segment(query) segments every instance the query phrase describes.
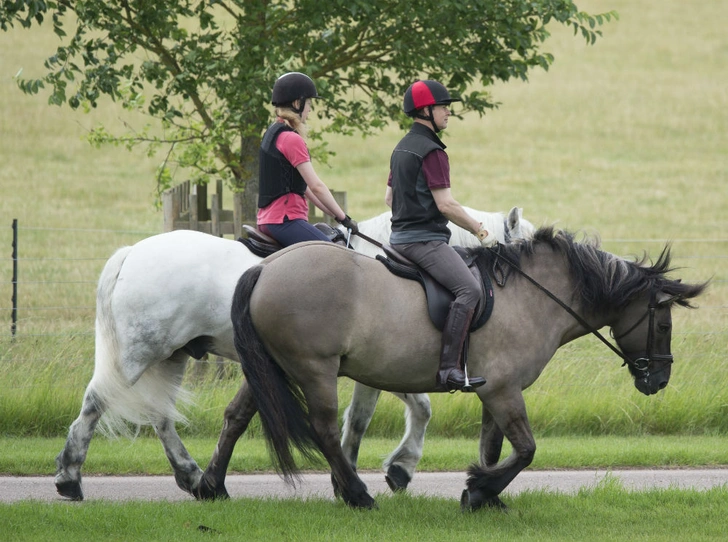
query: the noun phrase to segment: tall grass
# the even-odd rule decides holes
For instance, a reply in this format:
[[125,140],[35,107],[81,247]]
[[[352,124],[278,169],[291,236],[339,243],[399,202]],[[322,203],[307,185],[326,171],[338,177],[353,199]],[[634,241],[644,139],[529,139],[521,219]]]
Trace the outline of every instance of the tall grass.
[[[728,153],[728,43],[722,23],[728,11],[724,2],[582,1],[578,5],[589,12],[617,9],[621,19],[604,27],[604,37],[590,48],[559,26],[545,46],[557,59],[550,72],[532,72],[530,83],[499,84],[490,90],[502,106],[481,119],[471,114],[451,121],[446,136],[456,199],[472,207],[504,211],[517,204],[531,221],[601,235],[604,249],[619,255],[655,254],[671,240],[677,276],[689,281],[713,280],[697,311],[675,309],[673,347],[675,362],[670,386],[656,397],[644,397],[635,390],[626,370],[597,340],[585,338],[563,347],[525,397],[534,431],[544,435],[727,434],[728,394],[725,386],[728,319],[728,210],[726,157]],[[0,32],[0,248],[0,380],[0,434],[61,436],[76,415],[93,366],[94,284],[105,261],[115,249],[162,230],[162,216],[153,206],[155,158],[133,155],[120,148],[93,149],[82,139],[87,129],[100,122],[120,131],[126,114],[108,102],[86,116],[46,105],[45,98],[21,95],[11,78],[22,66],[25,77],[40,74],[43,59],[52,53],[57,41],[48,30]],[[358,219],[384,212],[383,198],[389,155],[401,132],[390,126],[380,136],[366,139],[335,137],[328,142],[337,155],[318,171],[330,187],[348,192],[349,213]],[[223,408],[237,389],[239,370],[231,363],[229,379],[220,380],[191,373],[187,385],[196,392],[196,403],[186,411],[192,423],[181,431],[188,436],[217,436]],[[450,436],[477,436],[480,416],[478,399],[463,395],[433,395],[433,417],[428,432]],[[20,323],[18,338],[10,339],[10,219],[19,218],[21,230]],[[403,431],[402,409],[396,399],[384,393],[369,433],[394,437]],[[341,382],[341,404],[347,404],[352,384]]]

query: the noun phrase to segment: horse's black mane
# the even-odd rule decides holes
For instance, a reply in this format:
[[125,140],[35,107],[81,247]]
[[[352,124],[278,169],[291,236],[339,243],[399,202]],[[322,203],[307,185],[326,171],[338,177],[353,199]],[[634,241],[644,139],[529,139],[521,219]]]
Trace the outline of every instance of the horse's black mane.
[[[577,292],[581,295],[585,309],[616,309],[621,308],[637,296],[647,291],[653,286],[671,296],[676,296],[675,303],[687,307],[692,307],[689,300],[701,294],[706,287],[707,283],[693,285],[667,278],[666,274],[674,270],[671,266],[671,248],[669,244],[664,247],[656,262],[652,263],[646,254],[634,261],[626,260],[600,249],[600,240],[596,237],[586,237],[578,243],[574,233],[548,226],[537,229],[532,239],[516,241],[499,247],[500,252],[504,257],[520,266],[522,258],[532,256],[539,247],[545,246],[564,254],[568,262],[570,272],[576,283]],[[475,249],[489,260],[487,264],[491,269],[497,257],[490,251],[483,249]],[[501,267],[506,272],[513,274],[506,263],[500,262]]]

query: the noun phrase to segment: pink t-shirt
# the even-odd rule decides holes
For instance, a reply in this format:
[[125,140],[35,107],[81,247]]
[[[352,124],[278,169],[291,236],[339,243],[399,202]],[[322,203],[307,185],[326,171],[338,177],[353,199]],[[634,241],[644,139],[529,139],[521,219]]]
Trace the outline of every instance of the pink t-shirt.
[[[287,216],[289,220],[300,219],[308,220],[308,202],[305,197],[293,193],[289,193],[280,197],[267,206],[258,210],[257,219],[257,224],[281,224]],[[276,139],[276,147],[295,168],[303,163],[310,161],[310,155],[304,140],[298,133],[290,131],[282,131]]]

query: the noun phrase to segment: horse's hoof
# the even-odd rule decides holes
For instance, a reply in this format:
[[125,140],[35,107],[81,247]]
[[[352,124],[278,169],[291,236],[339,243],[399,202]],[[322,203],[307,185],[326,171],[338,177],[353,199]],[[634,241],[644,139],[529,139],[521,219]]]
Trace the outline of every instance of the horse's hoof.
[[484,497],[481,491],[465,489],[462,493],[460,503],[461,511],[465,512],[469,512],[484,508],[500,509],[507,512],[508,508],[498,496],[488,497]]
[[468,489],[464,489],[461,495],[460,504],[461,511],[466,512],[472,511],[476,508],[473,508],[472,497],[471,493]]
[[220,487],[213,487],[207,483],[206,479],[202,478],[197,486],[192,493],[197,500],[205,500],[209,501],[230,499],[230,497],[224,485]]
[[363,509],[378,509],[378,506],[375,500],[366,492],[358,502],[350,501],[346,504],[352,508]]
[[484,500],[484,506],[495,509],[499,509],[505,512],[509,510],[508,506],[497,496],[495,496]]
[[64,482],[59,482],[55,483],[58,494],[64,497],[74,501],[82,501],[84,498],[80,482],[76,481],[68,481]]
[[406,490],[408,484],[411,480],[411,478],[403,468],[397,465],[391,465],[388,469],[385,479],[390,489],[395,493]]

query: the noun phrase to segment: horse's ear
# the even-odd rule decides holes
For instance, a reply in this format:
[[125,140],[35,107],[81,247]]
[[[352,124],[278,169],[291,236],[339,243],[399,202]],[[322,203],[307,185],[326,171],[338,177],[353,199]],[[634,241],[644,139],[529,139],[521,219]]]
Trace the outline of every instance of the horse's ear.
[[507,218],[509,230],[513,230],[519,223],[522,216],[522,209],[514,206],[509,212]]
[[658,305],[664,305],[671,304],[681,298],[680,294],[671,295],[664,292],[659,292],[656,296],[656,301]]

